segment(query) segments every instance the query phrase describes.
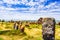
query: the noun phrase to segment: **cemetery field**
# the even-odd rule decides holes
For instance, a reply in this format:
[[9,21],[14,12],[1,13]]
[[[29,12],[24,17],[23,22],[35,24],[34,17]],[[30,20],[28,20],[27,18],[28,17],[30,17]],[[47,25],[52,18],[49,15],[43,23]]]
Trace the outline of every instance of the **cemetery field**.
[[[30,24],[29,27],[26,27],[26,25],[23,33],[19,31],[21,30],[17,29],[19,30],[15,30],[13,29],[13,25],[14,23],[9,22],[11,23],[7,22],[2,22],[4,23],[0,22],[0,40],[43,40],[42,35],[42,25],[40,24]],[[56,25],[55,30],[55,40],[60,40],[60,26],[58,25]],[[23,25],[25,24],[24,22]]]

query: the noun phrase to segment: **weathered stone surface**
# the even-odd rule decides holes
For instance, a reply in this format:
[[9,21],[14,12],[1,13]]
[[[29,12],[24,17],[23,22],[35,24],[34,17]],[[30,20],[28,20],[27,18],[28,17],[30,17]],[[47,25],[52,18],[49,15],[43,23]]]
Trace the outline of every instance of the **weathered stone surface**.
[[42,24],[42,19],[44,18],[39,18],[37,22],[38,24]]
[[16,23],[14,23],[14,29],[17,30],[18,30],[18,24]]
[[46,40],[54,40],[55,36],[55,19],[53,18],[43,18],[43,20],[41,21],[43,21],[42,25],[42,29],[43,39]]

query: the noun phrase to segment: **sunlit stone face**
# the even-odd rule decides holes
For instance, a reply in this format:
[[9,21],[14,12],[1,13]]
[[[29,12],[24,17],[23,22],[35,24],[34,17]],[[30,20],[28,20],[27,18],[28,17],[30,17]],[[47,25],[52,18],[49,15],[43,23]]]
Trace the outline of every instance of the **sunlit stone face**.
[[[50,40],[54,40],[55,28],[55,19],[53,18],[43,18],[42,28],[43,32],[42,30],[43,37],[44,39],[48,40],[49,39]],[[47,38],[47,39],[46,39],[46,38]]]

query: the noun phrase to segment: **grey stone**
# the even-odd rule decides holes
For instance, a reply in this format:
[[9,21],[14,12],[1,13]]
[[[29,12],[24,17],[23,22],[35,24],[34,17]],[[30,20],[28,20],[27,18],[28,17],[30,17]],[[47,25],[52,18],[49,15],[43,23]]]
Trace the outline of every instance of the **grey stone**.
[[[55,19],[53,18],[43,18],[42,29],[43,39],[45,40],[54,40],[55,36]],[[52,38],[53,38],[54,39],[52,39]]]

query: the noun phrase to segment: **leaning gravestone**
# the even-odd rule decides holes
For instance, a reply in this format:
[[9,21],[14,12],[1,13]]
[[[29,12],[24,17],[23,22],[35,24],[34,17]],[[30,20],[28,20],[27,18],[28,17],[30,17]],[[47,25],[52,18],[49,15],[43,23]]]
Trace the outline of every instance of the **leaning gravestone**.
[[43,20],[41,21],[43,21],[42,25],[42,29],[43,39],[46,40],[55,40],[55,19],[53,18],[43,18]]

